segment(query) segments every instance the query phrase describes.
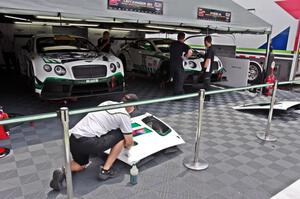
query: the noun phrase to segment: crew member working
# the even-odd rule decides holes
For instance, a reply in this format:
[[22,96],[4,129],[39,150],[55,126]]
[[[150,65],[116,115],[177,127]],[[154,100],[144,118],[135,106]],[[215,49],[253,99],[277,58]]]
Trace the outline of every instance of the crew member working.
[[104,31],[103,33],[103,37],[98,40],[98,49],[102,52],[109,53],[111,50],[111,46],[110,33],[108,31]]
[[183,63],[184,59],[188,58],[193,55],[191,54],[193,53],[189,46],[184,43],[185,35],[183,32],[179,32],[177,38],[178,40],[173,42],[170,47],[170,73],[171,81],[174,81],[174,95],[179,95],[184,94],[184,88],[183,90],[185,75],[183,65]]
[[[204,72],[203,79],[204,87],[205,91],[209,91],[210,90],[211,78],[212,68],[212,64],[214,61],[214,51],[212,47],[212,37],[208,35],[208,36],[205,37],[204,42],[206,49],[204,57],[204,61],[203,68]],[[210,97],[208,94],[205,99],[206,101],[210,101]]]
[[[124,147],[128,149],[133,145],[132,131],[130,113],[134,112],[136,108],[135,106],[104,111],[93,112],[88,114],[73,127],[70,131],[70,149],[73,159],[71,162],[71,172],[79,172],[84,170],[89,164],[89,158],[92,153],[100,157],[103,153],[103,152],[111,148],[111,150],[103,166],[100,166],[100,171],[97,177],[101,180],[105,180],[109,178],[114,177],[116,173],[112,169],[113,164]],[[53,177],[50,183],[51,188],[57,191],[61,190],[63,182],[65,178],[65,168],[61,168],[53,171]],[[122,102],[130,102],[137,101],[138,97],[134,94],[127,94],[122,98]],[[100,104],[99,106],[118,104],[119,102],[107,101]]]

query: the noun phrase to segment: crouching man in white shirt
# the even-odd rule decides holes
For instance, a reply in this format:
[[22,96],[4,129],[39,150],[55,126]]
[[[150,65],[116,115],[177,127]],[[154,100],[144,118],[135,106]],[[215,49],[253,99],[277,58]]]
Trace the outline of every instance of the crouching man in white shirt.
[[[130,106],[131,107],[89,113],[70,130],[70,149],[73,159],[71,163],[71,172],[78,172],[84,170],[89,163],[89,156],[92,154],[101,155],[105,151],[111,148],[111,150],[104,165],[100,167],[100,171],[97,177],[101,180],[105,180],[116,175],[112,168],[113,164],[124,147],[129,149],[133,144],[132,131],[130,113],[135,111],[136,107]],[[65,178],[65,174],[64,167],[53,171],[53,177],[50,183],[51,188],[58,191],[61,190],[63,181]],[[122,98],[122,102],[130,102],[137,101],[138,97],[134,94],[127,94]],[[117,104],[120,102],[107,101],[100,104],[102,106]]]

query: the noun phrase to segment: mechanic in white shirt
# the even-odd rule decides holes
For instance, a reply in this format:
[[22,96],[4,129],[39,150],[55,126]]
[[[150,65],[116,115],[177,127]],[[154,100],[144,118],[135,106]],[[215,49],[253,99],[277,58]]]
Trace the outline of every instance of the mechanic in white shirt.
[[[93,112],[88,114],[73,127],[70,131],[70,149],[73,159],[71,163],[71,172],[78,172],[84,170],[89,163],[89,157],[91,154],[102,155],[105,150],[111,149],[107,159],[103,166],[101,166],[98,178],[102,181],[115,176],[115,172],[111,168],[113,164],[124,147],[129,149],[133,144],[132,131],[130,114],[137,108],[133,106],[128,107],[104,111]],[[50,183],[50,187],[58,191],[62,188],[62,183],[65,178],[65,173],[63,168],[53,171],[53,178]],[[126,94],[122,99],[121,103],[137,101],[138,97],[134,94]],[[107,101],[100,104],[99,106],[118,104],[119,102]]]

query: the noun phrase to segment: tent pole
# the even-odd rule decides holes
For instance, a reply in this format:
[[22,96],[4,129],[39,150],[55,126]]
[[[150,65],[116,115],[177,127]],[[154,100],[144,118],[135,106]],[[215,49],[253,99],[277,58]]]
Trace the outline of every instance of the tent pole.
[[[298,67],[297,67],[299,63],[299,52],[300,44],[300,40],[299,38],[298,41],[298,42],[295,49],[294,50],[294,55],[292,65],[291,67],[289,80],[294,80],[294,79],[296,75],[296,71]],[[299,30],[300,30],[300,19],[299,18],[298,25],[298,30]],[[296,39],[298,37],[300,38],[300,32],[300,31],[297,32],[299,32],[299,35],[296,35]]]
[[[263,71],[260,81],[260,83],[264,83],[265,78],[266,74],[265,71],[267,71],[268,64],[270,52],[271,41],[272,37],[271,38],[272,31],[272,27],[271,30],[267,35],[267,46],[266,50],[265,63],[263,66]],[[260,93],[262,96],[263,92],[263,88],[260,89]]]
[[271,41],[272,37],[271,39],[271,32],[267,34],[267,46],[265,59],[265,63],[263,68],[265,69],[263,70],[266,70],[268,65],[270,53]]

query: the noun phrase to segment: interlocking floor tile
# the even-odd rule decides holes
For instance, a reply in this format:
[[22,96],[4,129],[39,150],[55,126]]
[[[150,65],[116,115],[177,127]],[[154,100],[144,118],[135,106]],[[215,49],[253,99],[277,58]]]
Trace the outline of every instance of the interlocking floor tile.
[[[200,147],[200,157],[206,159],[210,164],[208,169],[199,172],[187,170],[182,163],[184,158],[193,154],[197,121],[198,98],[141,106],[139,113],[149,112],[162,119],[176,130],[188,143],[179,147],[180,151],[173,154],[156,153],[154,159],[139,168],[138,184],[134,186],[129,185],[129,166],[117,161],[115,165],[120,175],[116,178],[103,182],[99,182],[96,176],[103,159],[92,157],[92,166],[83,172],[73,175],[74,188],[75,196],[87,199],[103,198],[112,199],[168,198],[179,199],[267,199],[296,180],[300,178],[300,114],[290,111],[283,113],[275,113],[272,124],[271,132],[279,138],[277,142],[271,143],[264,143],[256,138],[256,132],[265,131],[267,122],[267,112],[249,112],[235,111],[231,107],[241,104],[261,102],[270,102],[270,97],[256,96],[248,92],[235,92],[212,96],[211,102],[205,103],[204,117]],[[0,146],[11,146],[14,152],[8,157],[0,160],[0,199],[6,199],[55,199],[66,198],[66,189],[58,193],[51,190],[49,184],[53,169],[60,167],[64,164],[64,155],[61,122],[57,119],[50,119],[31,123],[24,123],[11,129],[11,140],[0,141]],[[34,114],[58,110],[63,104],[52,103],[41,101],[20,89],[22,96],[16,97],[16,93],[10,92],[0,99],[0,103],[6,111],[24,114]],[[129,82],[128,91],[137,93],[141,99],[148,99],[169,96],[173,93],[171,89],[161,90],[150,82],[137,79],[139,83]],[[110,97],[106,96],[80,99],[67,105],[71,109],[75,109],[94,106],[108,99],[117,100],[121,97],[117,95]],[[278,99],[300,100],[300,93],[278,90]],[[83,115],[70,117],[70,123],[71,128]]]

